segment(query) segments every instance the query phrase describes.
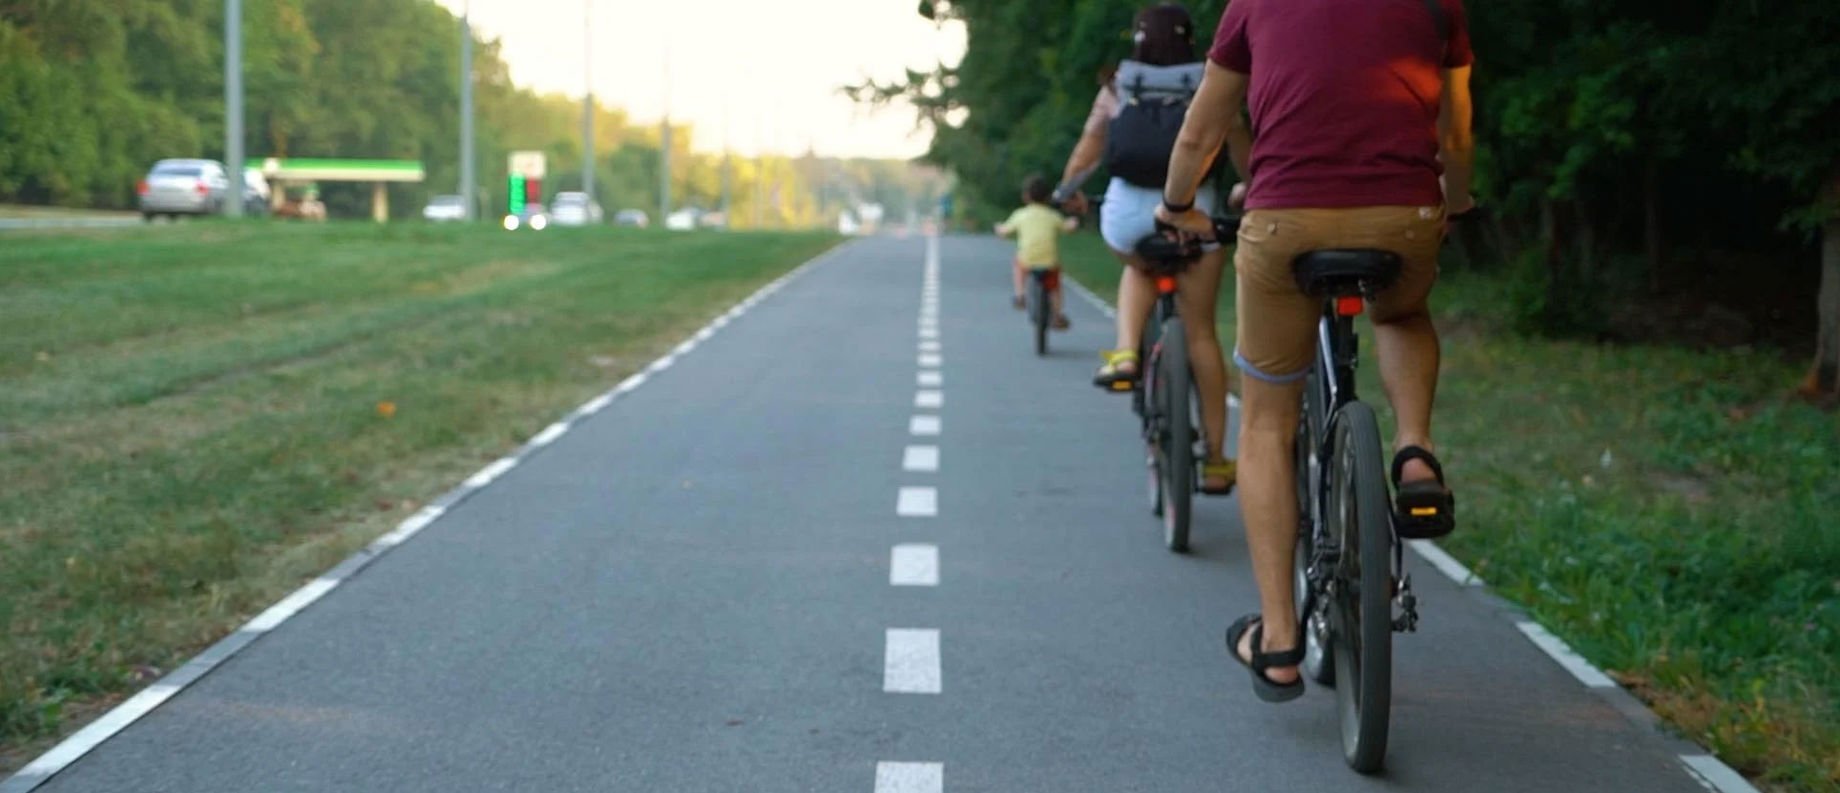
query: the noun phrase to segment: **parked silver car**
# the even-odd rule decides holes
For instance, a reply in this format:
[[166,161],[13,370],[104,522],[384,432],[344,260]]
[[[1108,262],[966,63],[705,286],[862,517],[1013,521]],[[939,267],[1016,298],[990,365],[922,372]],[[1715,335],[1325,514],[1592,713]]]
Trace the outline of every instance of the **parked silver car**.
[[432,196],[423,210],[423,219],[432,222],[441,222],[464,221],[466,216],[466,209],[465,200],[461,195],[446,194]]
[[584,192],[561,192],[556,194],[550,205],[550,218],[557,226],[578,226],[599,225],[603,218],[603,209]]
[[140,211],[149,222],[157,215],[208,215],[220,213],[229,189],[229,182],[225,166],[218,161],[199,159],[168,159],[157,162],[138,186]]
[[627,208],[619,211],[616,215],[614,221],[615,225],[623,227],[644,228],[649,225],[649,217],[645,211],[634,208]]

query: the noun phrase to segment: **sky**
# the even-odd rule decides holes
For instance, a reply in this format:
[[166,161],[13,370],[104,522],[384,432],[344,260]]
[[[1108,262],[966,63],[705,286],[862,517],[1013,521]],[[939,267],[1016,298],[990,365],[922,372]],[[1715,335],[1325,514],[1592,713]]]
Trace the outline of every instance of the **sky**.
[[[472,24],[481,38],[499,39],[514,82],[536,90],[581,96],[588,75],[583,45],[591,33],[593,90],[599,103],[625,109],[638,123],[656,122],[668,108],[673,120],[694,124],[697,149],[721,150],[724,134],[735,151],[746,156],[761,150],[801,154],[809,147],[826,156],[913,157],[925,151],[930,138],[916,129],[912,108],[896,107],[875,111],[859,107],[836,90],[869,75],[884,80],[899,78],[907,68],[930,70],[942,61],[955,64],[964,52],[965,35],[957,23],[941,28],[917,14],[918,0],[689,0],[435,0],[458,14],[469,1]],[[584,10],[592,21],[584,28]]]

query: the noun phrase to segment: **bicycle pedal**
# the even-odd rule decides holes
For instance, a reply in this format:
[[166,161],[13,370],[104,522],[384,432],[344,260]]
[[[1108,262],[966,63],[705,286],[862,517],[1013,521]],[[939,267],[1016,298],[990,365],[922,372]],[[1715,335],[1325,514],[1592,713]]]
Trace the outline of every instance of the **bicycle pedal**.
[[1129,381],[1117,381],[1112,383],[1110,387],[1112,391],[1119,392],[1124,392],[1132,390],[1133,386]]

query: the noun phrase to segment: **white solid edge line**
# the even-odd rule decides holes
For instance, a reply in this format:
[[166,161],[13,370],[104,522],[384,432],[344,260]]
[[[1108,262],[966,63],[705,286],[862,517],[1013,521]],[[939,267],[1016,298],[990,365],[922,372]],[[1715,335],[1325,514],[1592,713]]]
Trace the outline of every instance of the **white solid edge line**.
[[697,346],[697,341],[693,338],[683,341],[673,349],[673,356],[682,356],[694,350]]
[[1708,754],[1683,755],[1678,756],[1683,765],[1706,786],[1721,793],[1759,793],[1758,789],[1736,771],[1716,757]]
[[877,762],[874,793],[943,793],[943,763],[933,762],[884,762]]
[[890,586],[937,586],[939,579],[939,559],[937,546],[930,544],[898,544],[891,549],[890,562]]
[[674,353],[665,355],[654,361],[644,370],[648,374],[655,374],[669,368],[675,364],[678,356]]
[[920,387],[940,387],[943,383],[943,373],[936,370],[928,370],[916,372],[916,384]]
[[[180,685],[155,683],[132,696],[42,754],[10,777],[0,778],[0,790],[32,790],[184,688]],[[340,580],[321,577],[308,583],[244,625],[240,630],[264,633],[307,606],[339,584]],[[394,530],[380,537],[358,554],[386,551],[413,536],[446,512],[444,507],[428,506],[406,519]],[[852,244],[847,243],[832,248],[792,270],[782,278],[789,281]],[[610,404],[615,395],[611,391],[595,397],[578,409],[578,413],[593,414]],[[709,328],[718,328],[746,311],[738,304],[711,323]],[[621,385],[627,392],[644,382],[643,374],[627,378]],[[506,471],[517,463],[516,458],[504,458],[492,464],[489,468],[509,461]],[[295,602],[294,607],[284,617],[276,610]],[[757,300],[760,294],[757,290],[752,300]]]
[[899,489],[896,508],[897,515],[903,517],[933,517],[937,515],[938,507],[937,489],[933,487],[919,486],[904,486]]
[[445,508],[431,505],[424,507],[398,524],[397,528],[377,539],[373,544],[383,548],[392,547],[405,541],[425,528],[445,513]]
[[591,415],[597,413],[613,402],[614,396],[612,393],[604,393],[597,396],[581,406],[577,411],[584,415]]
[[1483,586],[1484,582],[1464,565],[1446,552],[1432,540],[1407,540],[1408,545],[1418,555],[1453,582],[1465,586]]
[[613,389],[612,393],[617,394],[629,393],[645,383],[649,379],[649,375],[643,372],[639,372],[634,374],[623,380]]
[[942,691],[940,664],[940,632],[936,629],[915,629],[891,628],[886,631],[885,646],[884,691],[890,693],[936,694]]
[[903,456],[903,470],[913,472],[938,472],[940,459],[940,447],[928,445],[910,445],[905,448]]
[[257,633],[268,632],[316,601],[340,584],[340,580],[321,577],[309,582],[243,625],[239,630]]
[[1563,641],[1537,622],[1519,621],[1515,625],[1532,642],[1583,684],[1592,688],[1614,688],[1617,684],[1600,670],[1574,651]]
[[477,489],[484,487],[516,466],[519,462],[517,457],[508,456],[499,458],[464,481],[465,486]]
[[936,436],[941,434],[943,426],[942,420],[939,416],[921,415],[911,417],[909,428],[910,434],[918,436]]
[[533,446],[546,446],[563,436],[570,428],[569,423],[559,421],[551,424],[538,434],[530,439],[529,444]]
[[943,407],[943,391],[930,389],[916,391],[914,402],[915,408],[936,409]]
[[139,692],[55,746],[19,771],[15,779],[34,777],[49,778],[149,712],[180,691],[182,687],[169,684],[155,684]]

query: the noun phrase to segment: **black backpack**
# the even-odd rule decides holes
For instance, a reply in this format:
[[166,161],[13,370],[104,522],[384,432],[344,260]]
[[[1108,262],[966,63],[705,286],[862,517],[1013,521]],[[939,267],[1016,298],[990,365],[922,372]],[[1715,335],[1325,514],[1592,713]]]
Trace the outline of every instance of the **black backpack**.
[[1104,162],[1110,174],[1139,187],[1161,189],[1166,179],[1172,150],[1197,87],[1186,74],[1182,78],[1183,90],[1145,88],[1141,72],[1132,84],[1120,85],[1118,101],[1124,104],[1120,112],[1109,124]]

